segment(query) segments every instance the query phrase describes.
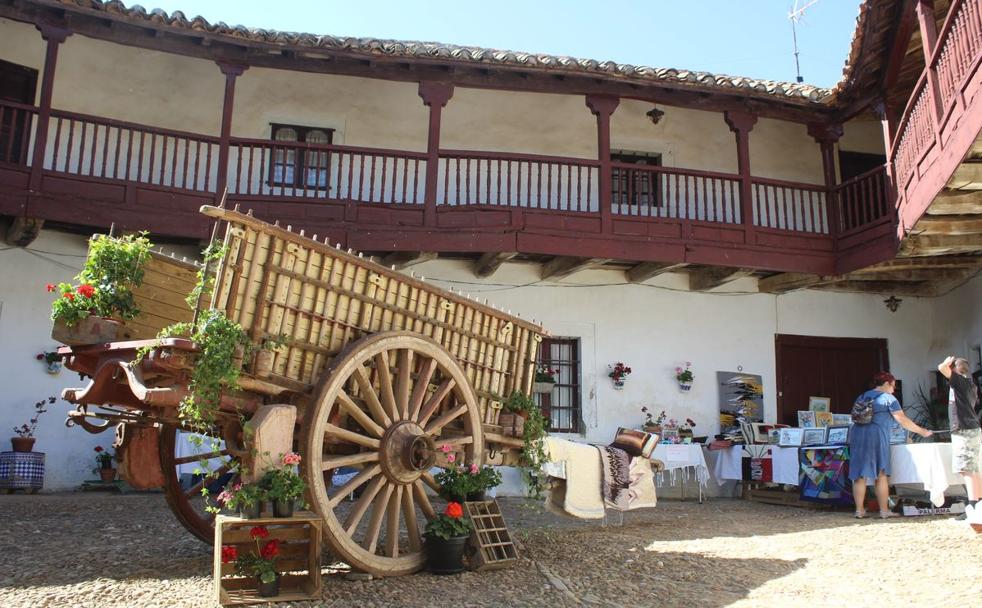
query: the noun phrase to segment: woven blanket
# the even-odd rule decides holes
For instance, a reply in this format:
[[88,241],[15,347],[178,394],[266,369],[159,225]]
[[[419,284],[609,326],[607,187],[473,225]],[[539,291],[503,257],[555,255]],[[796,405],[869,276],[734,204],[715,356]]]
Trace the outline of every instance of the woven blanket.
[[600,484],[605,507],[622,511],[629,510],[630,497],[628,492],[630,485],[630,470],[631,458],[624,450],[608,446],[598,446],[601,462],[602,479]]

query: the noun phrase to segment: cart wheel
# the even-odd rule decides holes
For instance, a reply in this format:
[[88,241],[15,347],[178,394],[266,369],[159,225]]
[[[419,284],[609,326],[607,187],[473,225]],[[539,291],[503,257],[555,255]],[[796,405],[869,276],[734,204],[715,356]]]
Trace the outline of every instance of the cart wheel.
[[[468,464],[481,464],[484,454],[482,421],[476,396],[461,366],[437,342],[410,332],[385,332],[361,338],[344,349],[326,371],[305,424],[304,469],[314,509],[325,519],[325,540],[337,556],[355,569],[381,576],[397,576],[419,571],[425,563],[421,530],[436,514],[424,487],[437,485],[430,472],[439,449],[447,444]],[[343,466],[361,470],[339,488],[329,488],[334,472]],[[359,491],[361,495],[354,501],[344,500]]]
[[[161,468],[164,476],[164,494],[170,509],[184,527],[201,540],[209,544],[213,544],[214,515],[206,510],[207,502],[201,491],[204,486],[209,488],[210,504],[215,505],[214,497],[225,487],[237,482],[240,477],[240,460],[237,452],[230,448],[238,445],[237,434],[240,429],[237,423],[234,429],[226,426],[223,433],[226,445],[213,452],[207,439],[202,447],[203,453],[180,457],[176,455],[177,444],[179,436],[192,434],[171,425],[163,426],[159,443]],[[205,469],[205,462],[211,459],[221,459],[221,463],[207,476],[197,480],[192,486],[186,488],[181,485],[179,470],[180,465],[195,465]]]

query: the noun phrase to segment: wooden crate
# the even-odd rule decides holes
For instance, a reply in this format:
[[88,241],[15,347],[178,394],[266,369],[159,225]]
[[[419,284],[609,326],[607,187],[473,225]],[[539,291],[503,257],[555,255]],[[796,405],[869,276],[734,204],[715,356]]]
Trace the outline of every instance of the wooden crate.
[[473,522],[474,528],[471,534],[469,553],[471,570],[482,571],[511,567],[517,560],[517,550],[511,538],[499,506],[495,500],[489,501],[464,502],[466,516]]
[[[216,518],[214,552],[214,585],[216,599],[222,606],[231,606],[271,602],[320,600],[322,591],[322,584],[320,567],[322,528],[322,518],[311,512],[302,511],[289,518],[270,518],[244,519],[239,517],[220,515]],[[280,594],[274,597],[261,597],[259,595],[255,578],[235,576],[233,563],[223,564],[221,558],[221,547],[228,545],[236,546],[240,554],[257,549],[249,534],[250,529],[255,526],[265,526],[269,531],[269,539],[280,539],[280,556],[275,563],[280,574]]]
[[194,313],[184,300],[196,285],[198,268],[194,262],[168,256],[154,250],[144,268],[144,279],[142,285],[133,289],[134,300],[141,313],[135,318],[125,322],[120,340],[142,340],[155,338],[160,330],[177,322],[190,322]]

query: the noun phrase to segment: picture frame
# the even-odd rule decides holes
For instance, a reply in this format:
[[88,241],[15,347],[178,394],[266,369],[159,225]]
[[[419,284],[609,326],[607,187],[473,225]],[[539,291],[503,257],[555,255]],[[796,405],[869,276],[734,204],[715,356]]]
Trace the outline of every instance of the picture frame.
[[786,428],[779,429],[779,438],[778,445],[782,447],[798,447],[802,445],[804,429],[796,427],[788,427]]
[[809,396],[809,411],[816,412],[830,412],[830,406],[831,398],[827,397],[813,396]]
[[662,429],[661,438],[661,442],[674,443],[678,443],[679,433],[678,428],[669,428],[667,427]]
[[837,413],[833,413],[832,416],[833,423],[832,426],[848,426],[852,424],[852,419],[850,414]]
[[802,446],[809,446],[824,445],[826,441],[826,427],[817,427],[815,428],[807,428],[803,429]]
[[831,445],[844,445],[848,443],[849,433],[851,427],[848,425],[832,425],[827,428],[826,444]]
[[771,428],[768,432],[768,443],[772,445],[777,445],[780,441],[780,429],[776,428]]
[[909,432],[897,423],[894,423],[891,427],[889,436],[890,438],[890,445],[907,444]]
[[816,428],[816,412],[809,410],[797,412],[798,420],[798,426],[801,428]]
[[815,412],[816,426],[819,427],[828,427],[833,425],[833,414],[830,412]]
[[756,422],[751,423],[753,444],[766,444],[770,443],[769,438],[769,432],[774,428],[773,424]]

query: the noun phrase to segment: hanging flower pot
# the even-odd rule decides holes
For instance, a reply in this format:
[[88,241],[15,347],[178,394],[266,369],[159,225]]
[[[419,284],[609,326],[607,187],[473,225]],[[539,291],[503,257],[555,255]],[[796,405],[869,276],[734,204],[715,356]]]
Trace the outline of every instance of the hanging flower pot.
[[617,379],[613,380],[613,386],[615,390],[623,390],[625,383],[626,382],[622,379]]
[[690,391],[692,387],[692,383],[690,382],[679,382],[678,385],[680,390],[684,392],[686,392]]
[[533,383],[532,388],[532,392],[538,394],[551,394],[555,385],[555,382],[540,382],[538,381]]
[[612,381],[615,390],[622,390],[624,386],[624,382],[627,376],[632,373],[632,369],[622,362],[618,362],[613,365],[608,366],[611,370],[608,374]]

